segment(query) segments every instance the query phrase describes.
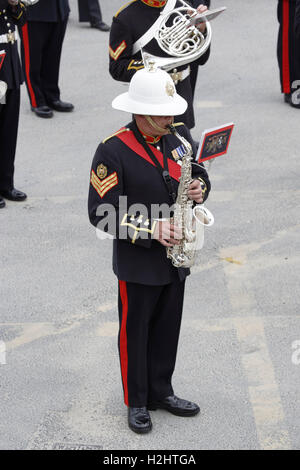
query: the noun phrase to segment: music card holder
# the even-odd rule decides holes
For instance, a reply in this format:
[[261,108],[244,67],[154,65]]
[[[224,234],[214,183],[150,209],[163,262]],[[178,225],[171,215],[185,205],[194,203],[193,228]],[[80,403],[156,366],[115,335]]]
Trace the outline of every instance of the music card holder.
[[203,131],[199,145],[196,157],[196,162],[200,163],[205,161],[210,160],[227,153],[229,144],[234,126],[234,123],[229,123],[222,126],[210,129]]
[[203,13],[202,14],[198,14],[191,19],[191,24],[193,25],[197,25],[206,21],[210,21],[214,19],[227,9],[226,7],[222,7],[211,10],[207,10]]

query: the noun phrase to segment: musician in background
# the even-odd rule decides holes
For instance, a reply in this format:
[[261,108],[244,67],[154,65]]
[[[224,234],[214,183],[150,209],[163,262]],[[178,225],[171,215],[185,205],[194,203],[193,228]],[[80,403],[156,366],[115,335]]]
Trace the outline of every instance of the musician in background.
[[[168,1],[164,0],[136,0],[124,5],[114,16],[111,28],[109,49],[110,57],[109,71],[114,79],[122,81],[129,82],[136,71],[144,67],[140,51],[133,56],[133,44],[146,33],[158,18]],[[176,119],[185,123],[190,130],[195,126],[193,103],[193,93],[190,80],[190,69],[188,65],[184,65],[178,67],[172,71],[176,87],[176,91],[188,102],[188,107],[185,113]],[[144,51],[157,56],[165,57],[167,56],[158,45],[157,41],[153,38],[144,48]],[[209,48],[196,62],[197,65],[203,65],[207,62],[210,52]],[[206,11],[207,7],[203,5],[199,5],[198,9],[199,13]],[[199,29],[205,34],[206,28],[206,24],[200,24]],[[178,1],[176,6],[183,6]]]
[[79,22],[89,22],[92,28],[95,28],[100,30],[106,32],[110,30],[110,28],[107,24],[103,22],[101,9],[100,7],[99,0],[78,0],[79,18]]
[[[170,135],[167,126],[173,123],[173,116],[182,114],[187,107],[187,102],[177,94],[171,77],[161,69],[151,70],[145,69],[137,72],[131,81],[129,91],[116,98],[113,103],[113,108],[135,114],[133,121],[101,143],[96,152],[92,165],[89,196],[89,215],[91,223],[100,230],[107,231],[115,237],[113,248],[113,269],[119,281],[119,315],[120,327],[118,341],[124,397],[124,401],[128,408],[128,425],[135,433],[148,433],[152,427],[149,411],[162,408],[177,416],[193,416],[200,412],[198,405],[175,396],[171,382],[175,365],[182,311],[185,281],[190,270],[186,268],[175,268],[167,257],[166,248],[179,243],[182,232],[167,219],[170,215],[170,208],[177,196],[180,167],[176,162],[181,141],[175,135]],[[193,181],[189,184],[188,197],[198,203],[206,199],[211,188],[206,170],[201,165],[193,165],[192,173]],[[176,123],[176,129],[192,146],[195,155],[196,150],[189,131],[182,123]],[[161,207],[159,216],[166,219],[157,222],[152,211],[154,205],[164,205],[165,212]]]
[[26,11],[24,6],[17,0],[0,0],[0,50],[4,52],[0,60],[0,80],[7,83],[7,90],[5,98],[3,96],[0,105],[0,208],[5,208],[5,203],[4,199],[15,201],[22,201],[28,196],[23,192],[14,188],[14,165],[17,141],[20,103],[20,86],[23,82],[23,75],[18,52],[17,39],[15,31],[15,25],[21,26],[25,24],[26,20]]
[[70,10],[68,0],[42,0],[28,8],[28,23],[19,30],[22,42],[21,52],[23,68],[32,111],[39,117],[44,118],[49,118],[53,117],[53,110],[60,112],[71,112],[75,107],[70,103],[64,102],[60,100],[59,76],[60,63],[62,48]]
[[279,0],[277,9],[278,19],[280,25],[278,34],[277,53],[280,75],[281,90],[284,95],[284,101],[292,106],[292,107],[300,109],[300,42],[299,38],[300,34],[300,4],[299,0]]

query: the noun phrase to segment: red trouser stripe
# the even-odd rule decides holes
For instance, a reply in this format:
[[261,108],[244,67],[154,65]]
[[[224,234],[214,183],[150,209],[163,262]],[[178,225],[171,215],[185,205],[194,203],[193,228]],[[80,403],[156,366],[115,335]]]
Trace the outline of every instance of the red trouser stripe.
[[23,43],[24,51],[25,67],[25,71],[27,84],[30,97],[32,106],[37,108],[37,105],[35,95],[32,86],[30,78],[30,59],[29,44],[28,29],[28,25],[26,24],[22,27]]
[[290,75],[289,52],[289,29],[290,25],[289,18],[289,10],[290,6],[289,4],[289,0],[283,0],[282,22],[283,20],[282,29],[283,27],[282,34],[282,73],[283,93],[291,93],[290,80]]
[[122,318],[120,330],[120,355],[121,371],[124,390],[124,401],[127,406],[129,406],[128,401],[128,363],[127,340],[127,329],[126,331],[127,323],[128,306],[127,287],[125,281],[119,281],[120,293],[121,300],[122,304]]

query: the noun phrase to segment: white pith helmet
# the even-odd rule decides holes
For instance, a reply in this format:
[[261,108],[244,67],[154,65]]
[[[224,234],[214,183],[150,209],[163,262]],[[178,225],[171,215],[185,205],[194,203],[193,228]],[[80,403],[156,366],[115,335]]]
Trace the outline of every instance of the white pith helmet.
[[130,81],[129,91],[118,96],[112,101],[112,108],[136,114],[155,116],[174,116],[183,114],[186,110],[188,105],[185,99],[178,95],[173,81],[167,72],[150,66],[150,68],[145,68],[137,71]]

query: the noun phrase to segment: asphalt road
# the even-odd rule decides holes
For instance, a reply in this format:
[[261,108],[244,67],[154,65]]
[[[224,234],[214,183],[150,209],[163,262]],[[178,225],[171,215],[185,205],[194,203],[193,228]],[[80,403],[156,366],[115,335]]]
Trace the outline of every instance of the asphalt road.
[[[111,100],[126,88],[108,75],[108,35],[78,23],[77,1],[71,0],[72,11],[65,41],[61,69],[62,98],[75,104],[74,114],[56,115],[52,120],[40,120],[30,110],[25,88],[23,92],[16,169],[16,186],[29,194],[28,200],[23,204],[9,203],[0,213],[0,417],[0,449],[50,449],[94,446],[107,449],[300,449],[300,383],[299,250],[299,111],[284,104],[280,91],[276,57],[277,25],[276,0],[213,0],[213,7],[227,5],[228,11],[215,21],[211,58],[200,71],[195,104],[197,126],[192,132],[196,139],[204,129],[231,122],[236,124],[229,154],[218,159],[211,168],[212,192],[207,206],[215,215],[215,225],[206,232],[205,246],[187,286],[183,322],[173,386],[178,395],[199,402],[202,414],[192,419],[177,418],[162,411],[152,412],[153,432],[144,436],[135,435],[127,428],[126,409],[123,405],[117,347],[116,280],[111,270],[111,242],[98,240],[86,214],[91,159],[99,142],[130,120],[129,115],[111,109]],[[107,23],[123,2],[112,0],[101,3]]]

